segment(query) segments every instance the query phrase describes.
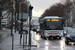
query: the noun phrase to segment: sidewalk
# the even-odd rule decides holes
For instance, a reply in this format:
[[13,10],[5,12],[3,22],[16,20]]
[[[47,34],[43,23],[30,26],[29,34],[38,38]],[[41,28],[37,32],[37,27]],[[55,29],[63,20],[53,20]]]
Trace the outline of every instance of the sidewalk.
[[[10,36],[2,42],[0,43],[0,50],[12,50],[12,36]],[[14,50],[23,50],[23,37],[20,45],[20,34],[18,34],[18,32],[14,34]],[[35,45],[37,45],[37,43],[33,40],[31,41],[31,45],[34,45],[35,48]],[[30,48],[26,46],[24,47],[24,50],[28,50]],[[29,40],[28,35],[27,35],[27,45],[28,45],[28,40]],[[26,37],[24,36],[24,37]],[[24,39],[25,40],[25,39]],[[24,42],[25,43],[25,42]],[[25,44],[26,45],[26,44]]]
[[6,28],[4,30],[0,30],[0,42],[1,42],[9,36],[12,34],[10,34],[11,30]]

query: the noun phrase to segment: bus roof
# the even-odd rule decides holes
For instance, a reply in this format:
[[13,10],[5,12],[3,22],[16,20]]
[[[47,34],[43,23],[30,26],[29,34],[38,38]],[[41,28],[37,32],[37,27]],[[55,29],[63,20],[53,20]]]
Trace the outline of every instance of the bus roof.
[[64,19],[62,17],[54,16],[47,16],[42,19],[45,19],[51,18],[55,18]]

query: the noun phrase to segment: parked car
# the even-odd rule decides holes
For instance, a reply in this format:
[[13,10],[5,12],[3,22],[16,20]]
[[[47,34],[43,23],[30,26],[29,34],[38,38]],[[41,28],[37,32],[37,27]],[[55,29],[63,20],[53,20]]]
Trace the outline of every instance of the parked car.
[[36,32],[39,33],[40,33],[40,26],[37,26]]
[[65,39],[65,43],[68,44],[74,43],[75,45],[75,29],[68,29],[66,33]]
[[37,26],[38,25],[33,25],[32,27],[32,31],[36,31],[37,29],[36,30]]
[[32,31],[36,31],[36,27],[34,27],[33,26]]
[[33,31],[37,31],[37,29],[39,25],[39,23],[33,23],[32,28]]

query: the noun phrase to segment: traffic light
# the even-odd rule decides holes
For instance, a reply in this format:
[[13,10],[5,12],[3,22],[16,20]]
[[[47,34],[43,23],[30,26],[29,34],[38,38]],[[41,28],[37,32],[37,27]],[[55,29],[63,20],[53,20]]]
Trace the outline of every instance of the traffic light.
[[30,20],[31,22],[31,18],[30,16]]
[[29,17],[31,17],[32,16],[32,12],[33,6],[30,5],[29,8]]

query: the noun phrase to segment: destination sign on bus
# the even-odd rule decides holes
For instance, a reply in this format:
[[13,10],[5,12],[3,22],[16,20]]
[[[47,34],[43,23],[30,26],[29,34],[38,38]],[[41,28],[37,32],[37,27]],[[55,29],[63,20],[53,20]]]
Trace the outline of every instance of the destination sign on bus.
[[50,21],[50,19],[47,19],[47,21]]
[[59,21],[59,19],[46,19],[46,21]]

